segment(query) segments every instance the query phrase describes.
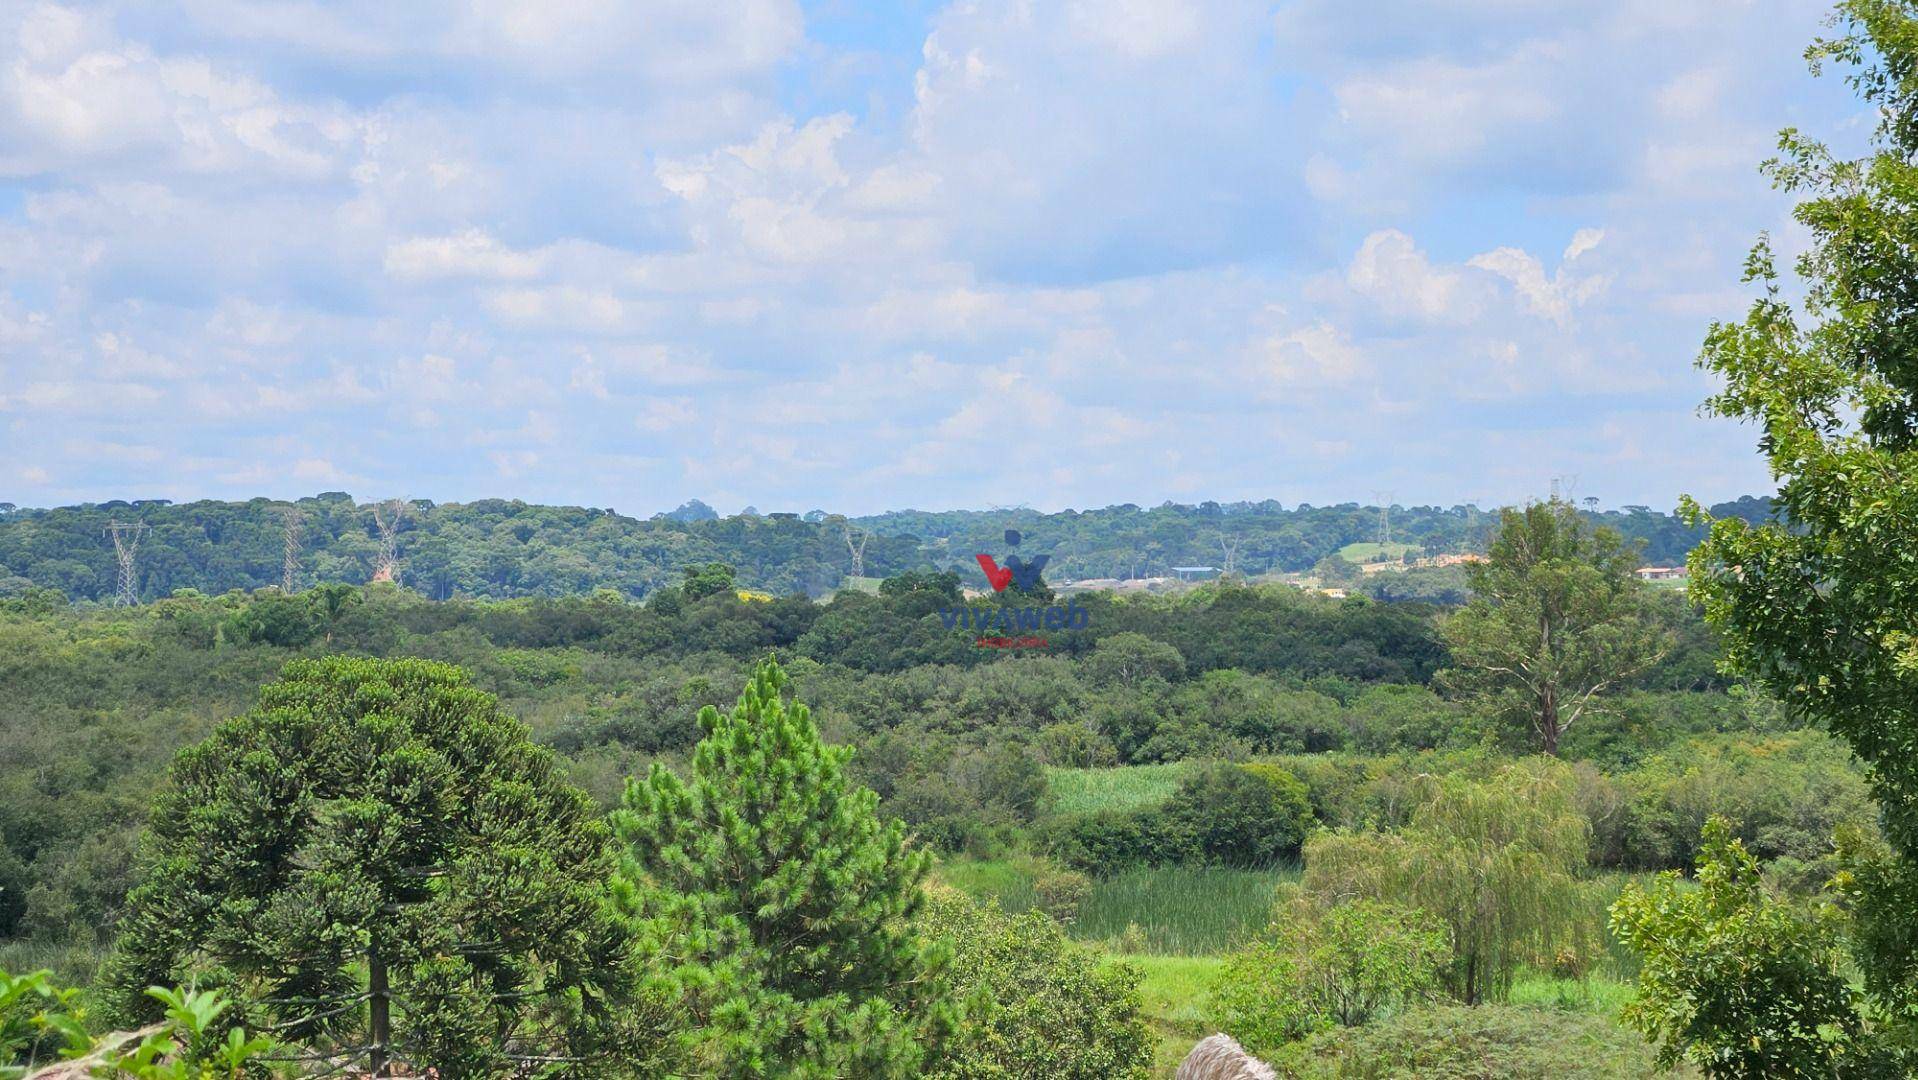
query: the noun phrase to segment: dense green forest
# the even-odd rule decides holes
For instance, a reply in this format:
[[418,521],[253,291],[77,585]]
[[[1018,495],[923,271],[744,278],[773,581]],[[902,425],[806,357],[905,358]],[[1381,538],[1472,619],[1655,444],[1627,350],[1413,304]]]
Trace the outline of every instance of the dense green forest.
[[[1550,1063],[1567,1037],[1613,1044],[1623,1076],[1651,1068],[1645,1047],[1606,1018],[1639,962],[1606,931],[1604,909],[1640,874],[1692,866],[1707,819],[1722,814],[1761,864],[1768,887],[1807,905],[1831,870],[1834,829],[1877,830],[1866,778],[1842,745],[1718,670],[1719,643],[1681,596],[1644,587],[1615,565],[1635,623],[1662,643],[1653,661],[1602,691],[1602,704],[1565,727],[1552,764],[1514,775],[1538,742],[1522,703],[1458,679],[1461,610],[1223,581],[1168,595],[1080,594],[1086,626],[1050,634],[1046,649],[993,650],[941,616],[960,602],[956,575],[910,571],[824,601],[743,593],[724,566],[692,566],[640,603],[608,590],[567,597],[437,601],[388,583],[177,595],[129,609],[73,603],[43,588],[0,601],[0,838],[0,970],[42,966],[83,987],[163,982],[178,954],[126,951],[134,944],[174,941],[179,883],[141,885],[156,849],[140,840],[155,792],[180,791],[179,749],[241,738],[227,718],[284,714],[290,693],[329,694],[315,674],[260,695],[288,662],[321,657],[413,657],[455,665],[556,760],[563,781],[619,820],[637,852],[659,851],[677,788],[636,802],[627,777],[699,774],[702,707],[724,707],[749,689],[757,660],[775,655],[826,745],[847,748],[846,781],[875,793],[876,817],[937,863],[927,870],[925,925],[1004,936],[994,952],[955,958],[971,979],[1018,981],[1086,1023],[1084,1041],[1051,1052],[1114,1067],[1054,1075],[1142,1075],[1222,1025],[1263,1054],[1297,1054],[1304,1070],[1393,1050],[1454,993],[1480,1008],[1447,1021]],[[1453,939],[1395,901],[1345,914],[1325,901],[1347,886],[1314,875],[1364,854],[1334,847],[1414,835],[1453,798],[1479,798],[1529,784],[1522,803],[1557,807],[1543,827],[1571,834],[1557,916],[1486,948],[1502,951],[1496,966],[1459,983]],[[1278,1018],[1257,1002],[1294,996],[1269,959],[1318,949],[1341,934],[1399,942],[1416,955],[1417,978],[1344,1023],[1320,1012]],[[1023,1028],[1021,1048],[1003,1047],[1005,1076],[1029,1075],[1043,1042]],[[710,890],[696,865],[661,865],[633,872]],[[677,992],[633,984],[640,1015]],[[1325,929],[1305,938],[1268,937],[1271,920]],[[635,900],[635,913],[670,922],[675,902]],[[934,1022],[895,1001],[887,1028]],[[1528,1012],[1542,994],[1573,1005],[1570,1012]],[[192,867],[212,838],[177,840]],[[151,821],[199,821],[184,802]],[[989,602],[1017,608],[1036,601],[1010,592]]]
[[[1305,571],[1347,545],[1378,540],[1380,511],[1355,504],[1283,507],[1276,502],[1118,507],[1046,514],[1020,509],[934,513],[909,511],[852,519],[822,513],[719,516],[698,502],[642,521],[604,509],[541,506],[506,500],[440,504],[412,499],[388,512],[401,584],[435,599],[574,595],[606,587],[637,598],[675,580],[685,566],[718,561],[734,567],[744,587],[818,596],[842,584],[854,566],[849,534],[859,546],[864,575],[878,578],[913,569],[954,570],[971,586],[985,586],[974,555],[1004,552],[1005,529],[1021,529],[1027,556],[1047,555],[1051,580],[1162,575],[1177,565],[1226,566],[1245,575]],[[72,599],[111,600],[119,583],[114,544],[103,532],[110,522],[145,524],[136,555],[138,597],[157,600],[185,587],[215,593],[282,583],[287,566],[288,509],[293,509],[295,585],[323,582],[367,583],[382,565],[382,533],[375,507],[333,491],[291,503],[144,500],[36,510],[0,504],[0,596],[32,586],[56,588]],[[1428,553],[1481,551],[1494,514],[1459,507],[1391,507],[1392,541]],[[1641,544],[1641,558],[1656,564],[1679,563],[1704,534],[1670,514],[1632,505],[1586,515]],[[1769,501],[1748,497],[1713,508],[1713,513],[1759,521],[1769,513]]]

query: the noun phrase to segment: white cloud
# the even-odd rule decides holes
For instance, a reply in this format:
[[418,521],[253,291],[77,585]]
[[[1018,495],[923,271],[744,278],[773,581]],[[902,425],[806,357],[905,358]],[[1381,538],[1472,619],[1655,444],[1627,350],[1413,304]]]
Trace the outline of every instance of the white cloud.
[[1266,348],[1268,373],[1282,386],[1308,386],[1347,382],[1366,371],[1367,365],[1362,354],[1341,331],[1323,320],[1271,339]]
[[387,273],[402,279],[417,281],[454,278],[512,281],[528,280],[539,276],[546,259],[540,254],[511,251],[481,229],[473,228],[452,236],[410,239],[388,246],[384,263]]
[[[1702,384],[1688,366],[1704,319],[1738,313],[1737,264],[1752,233],[1783,221],[1782,204],[1751,172],[1777,123],[1848,115],[1804,90],[1797,58],[1811,15],[1765,0],[1705,20],[1689,5],[1389,0],[1360,20],[1334,0],[1268,6],[1237,0],[968,0],[849,48],[845,10],[815,9],[816,38],[787,0],[421,4],[120,0],[99,6],[15,5],[0,24],[0,458],[71,440],[178,455],[219,495],[360,482],[439,497],[508,494],[647,509],[673,494],[848,508],[1001,502],[1006,448],[1044,464],[1011,481],[1025,501],[1144,502],[1169,495],[1344,498],[1375,476],[1443,498],[1461,472],[1516,486],[1526,469],[1603,472],[1617,456],[1606,439],[1566,439],[1568,422],[1649,447],[1670,427],[1711,476],[1735,476],[1750,447],[1695,434]],[[39,470],[24,498],[104,496]],[[1617,465],[1619,481],[1662,492],[1670,479]],[[1250,464],[1315,461],[1307,476]]]
[[1354,290],[1377,301],[1386,312],[1425,320],[1463,322],[1476,317],[1481,303],[1475,289],[1457,270],[1435,266],[1406,233],[1391,228],[1368,235],[1355,254],[1345,278]]

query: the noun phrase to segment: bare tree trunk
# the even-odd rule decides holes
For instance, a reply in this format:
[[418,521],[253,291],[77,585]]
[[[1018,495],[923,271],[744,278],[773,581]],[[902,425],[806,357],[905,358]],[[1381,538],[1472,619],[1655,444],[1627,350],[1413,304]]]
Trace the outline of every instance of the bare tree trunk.
[[390,1040],[390,1000],[386,965],[376,940],[368,949],[368,985],[370,1016],[370,1072],[375,1077],[385,1076]]

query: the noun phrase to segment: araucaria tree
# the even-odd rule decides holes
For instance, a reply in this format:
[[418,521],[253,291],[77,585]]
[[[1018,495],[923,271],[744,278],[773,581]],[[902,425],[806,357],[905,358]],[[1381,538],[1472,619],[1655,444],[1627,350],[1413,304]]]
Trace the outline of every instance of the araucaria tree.
[[1775,521],[1755,526],[1734,519],[1718,520],[1691,559],[1691,591],[1726,638],[1731,662],[1797,710],[1827,724],[1867,763],[1882,804],[1890,856],[1861,860],[1844,880],[1857,916],[1858,965],[1886,1017],[1918,1016],[1918,12],[1900,0],[1850,0],[1837,6],[1837,36],[1816,42],[1807,53],[1814,66],[1840,63],[1879,121],[1868,154],[1851,161],[1791,129],[1781,134],[1781,155],[1765,167],[1777,186],[1802,198],[1794,213],[1809,242],[1795,263],[1800,287],[1782,288],[1769,244],[1762,238],[1748,260],[1746,278],[1764,289],[1742,321],[1712,327],[1699,362],[1723,381],[1709,409],[1756,425],[1778,489]]
[[148,1019],[161,1006],[144,991],[155,984],[225,985],[250,1025],[343,1066],[403,1059],[449,1076],[500,1076],[530,1062],[574,1076],[648,1071],[668,1044],[661,1000],[645,994],[643,939],[617,912],[606,886],[615,865],[610,835],[588,797],[562,780],[556,760],[455,667],[424,661],[333,657],[289,663],[253,709],[180,754],[150,819],[143,881],[133,891],[103,981],[113,1008],[127,1021]]
[[1443,674],[1443,681],[1454,689],[1488,698],[1528,721],[1544,754],[1556,754],[1563,734],[1615,690],[1656,662],[1666,647],[1665,635],[1649,611],[1643,585],[1636,577],[1637,555],[1612,529],[1591,527],[1568,502],[1556,500],[1501,511],[1500,528],[1485,559],[1468,570],[1474,600],[1444,623],[1444,633],[1456,666]]
[[929,862],[925,853],[908,851],[900,824],[881,824],[873,791],[850,784],[843,773],[850,750],[822,743],[805,705],[782,699],[787,677],[769,661],[756,670],[733,711],[724,715],[709,706],[698,715],[706,735],[694,752],[690,782],[657,764],[645,782],[631,781],[614,823],[627,848],[618,889],[630,912],[657,925],[694,1029],[688,1036],[701,1074],[731,1077],[917,1076],[953,1027],[944,974],[945,951],[924,939],[914,923]]

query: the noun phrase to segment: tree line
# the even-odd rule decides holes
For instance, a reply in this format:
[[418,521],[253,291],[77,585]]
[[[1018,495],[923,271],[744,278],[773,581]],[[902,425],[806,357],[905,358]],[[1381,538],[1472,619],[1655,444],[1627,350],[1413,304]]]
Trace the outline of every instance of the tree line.
[[[1046,555],[1053,580],[1155,576],[1181,564],[1229,568],[1242,575],[1308,571],[1350,544],[1378,538],[1378,511],[1357,505],[1283,507],[1277,502],[1117,507],[1047,514],[1023,510],[893,513],[853,519],[821,512],[719,515],[702,506],[640,520],[605,509],[535,505],[500,499],[438,504],[426,499],[358,504],[346,493],[331,492],[292,501],[118,501],[42,510],[0,504],[0,596],[44,586],[75,600],[112,601],[119,583],[116,551],[103,532],[111,522],[145,524],[136,553],[135,595],[143,600],[161,599],[184,587],[212,594],[277,584],[366,583],[381,575],[386,554],[380,517],[390,526],[400,585],[434,599],[582,595],[604,587],[637,598],[678,580],[685,567],[721,561],[735,569],[741,585],[778,594],[821,595],[845,584],[853,567],[852,540],[865,576],[878,579],[911,570],[953,571],[971,588],[987,586],[973,558],[981,552],[1005,555],[1005,529],[1022,529],[1028,556]],[[1392,508],[1393,537],[1423,553],[1482,551],[1497,516],[1469,506]],[[1637,506],[1580,512],[1640,546],[1642,558],[1661,563],[1679,562],[1704,534],[1673,515]],[[1460,599],[1456,589],[1395,579],[1368,584],[1412,598]],[[1768,501],[1748,497],[1713,510],[1761,521],[1770,512]]]

